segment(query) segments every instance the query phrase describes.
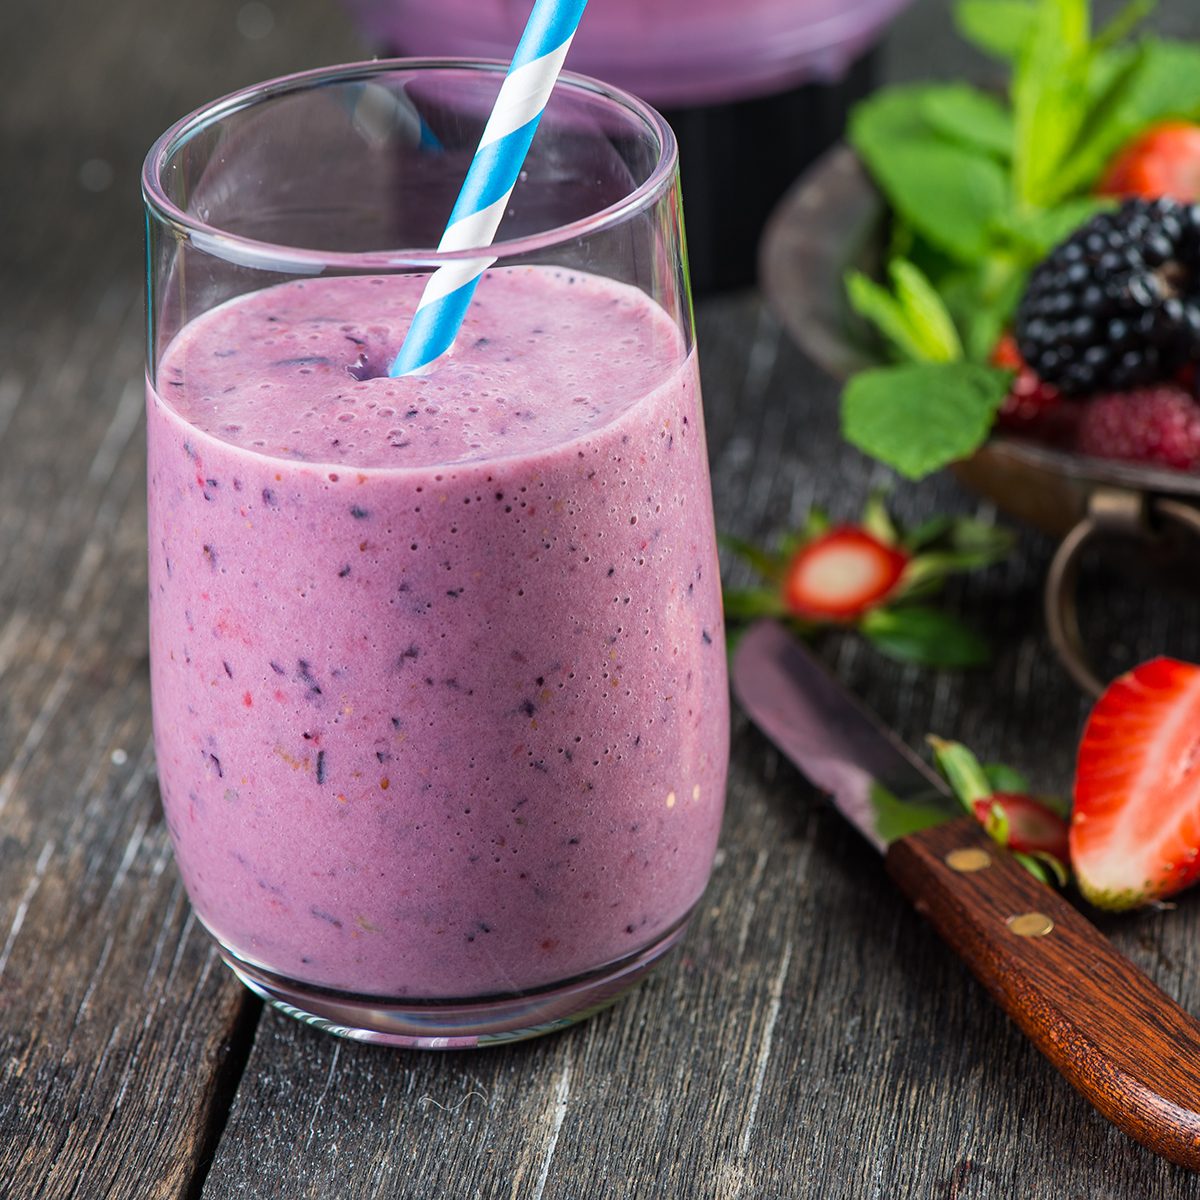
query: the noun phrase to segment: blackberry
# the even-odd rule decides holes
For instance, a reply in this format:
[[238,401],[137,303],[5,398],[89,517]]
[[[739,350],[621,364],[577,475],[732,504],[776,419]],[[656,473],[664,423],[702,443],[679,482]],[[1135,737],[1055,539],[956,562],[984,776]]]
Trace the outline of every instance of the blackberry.
[[1015,332],[1021,355],[1041,380],[1072,396],[1102,391],[1120,391],[1166,380],[1200,353],[1200,208],[1168,200],[1130,199],[1114,212],[1099,214],[1060,245],[1033,271],[1015,317]]

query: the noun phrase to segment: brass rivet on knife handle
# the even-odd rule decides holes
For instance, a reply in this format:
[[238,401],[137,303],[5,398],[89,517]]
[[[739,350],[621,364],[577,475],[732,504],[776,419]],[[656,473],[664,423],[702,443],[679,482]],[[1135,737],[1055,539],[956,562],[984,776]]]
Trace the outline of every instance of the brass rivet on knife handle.
[[1008,917],[1006,923],[1012,932],[1022,937],[1040,937],[1048,935],[1054,928],[1054,921],[1044,913],[1032,911]]
[[978,847],[962,847],[950,851],[945,857],[944,861],[952,870],[962,873],[972,873],[991,867],[992,859],[990,855],[985,849]]

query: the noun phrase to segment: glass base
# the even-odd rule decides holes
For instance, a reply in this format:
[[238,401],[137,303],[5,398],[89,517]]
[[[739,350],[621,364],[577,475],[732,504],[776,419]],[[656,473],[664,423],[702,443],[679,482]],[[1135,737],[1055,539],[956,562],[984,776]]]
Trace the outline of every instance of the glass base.
[[630,956],[569,980],[520,993],[463,1000],[397,1000],[343,992],[291,980],[247,961],[221,943],[221,957],[246,987],[277,1009],[305,1023],[341,1037],[374,1044],[423,1049],[464,1049],[518,1041],[561,1030],[611,1005],[640,982],[683,936],[691,918],[691,910],[653,944]]

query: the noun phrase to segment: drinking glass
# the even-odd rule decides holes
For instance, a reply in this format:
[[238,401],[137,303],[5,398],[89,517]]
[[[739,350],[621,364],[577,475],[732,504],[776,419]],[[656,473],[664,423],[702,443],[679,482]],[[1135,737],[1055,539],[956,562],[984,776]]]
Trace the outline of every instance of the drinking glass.
[[620,91],[568,74],[554,90],[458,340],[425,375],[393,380],[386,375],[431,270],[481,251],[433,252],[502,80],[502,67],[473,61],[397,60],[324,69],[265,83],[213,102],[166,131],[144,164],[148,267],[148,459],[151,670],[157,764],[167,825],[192,905],[237,977],[276,1008],[340,1035],[401,1046],[460,1047],[529,1037],[582,1018],[634,985],[682,936],[710,872],[721,822],[728,751],[728,706],[719,582],[673,136],[656,112]]

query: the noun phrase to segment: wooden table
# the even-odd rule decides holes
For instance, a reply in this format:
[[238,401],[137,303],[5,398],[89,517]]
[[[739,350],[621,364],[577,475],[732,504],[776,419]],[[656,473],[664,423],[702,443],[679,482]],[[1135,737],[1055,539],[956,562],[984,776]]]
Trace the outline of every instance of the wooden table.
[[[332,0],[281,3],[9,0],[0,11],[0,130],[4,167],[0,213],[0,1197],[12,1198],[285,1197],[772,1198],[1170,1198],[1200,1195],[1200,1182],[1150,1155],[1106,1125],[1057,1078],[890,887],[875,856],[741,717],[736,718],[728,816],[714,880],[684,947],[637,994],[573,1031],[515,1047],[449,1055],[393,1052],[336,1040],[268,1011],[233,981],[191,913],[172,859],[154,780],[147,673],[141,368],[143,319],[138,167],[151,138],[182,112],[228,89],[280,72],[364,55]],[[756,537],[798,520],[815,501],[847,517],[886,475],[839,442],[831,385],[808,366],[753,294],[703,303],[699,327],[719,522],[728,531]],[[993,670],[962,676],[896,668],[851,640],[824,646],[839,673],[909,739],[950,732],[1031,772],[1045,789],[1068,788],[1083,703],[1052,658],[1037,610],[1050,544],[1026,533],[1012,562],[950,589],[950,602],[992,630],[998,650]],[[1087,621],[1111,668],[1163,649],[1200,658],[1196,595],[1167,582],[1129,588],[1121,566],[1087,572]],[[1200,896],[1172,908],[1104,922],[1117,944],[1190,1011],[1200,1011]],[[941,0],[928,0],[901,21],[884,55],[892,77],[962,67]],[[974,506],[948,479],[895,491],[907,517]],[[1193,3],[1164,3],[1166,25],[1200,36]]]

